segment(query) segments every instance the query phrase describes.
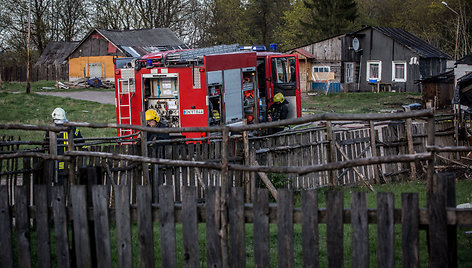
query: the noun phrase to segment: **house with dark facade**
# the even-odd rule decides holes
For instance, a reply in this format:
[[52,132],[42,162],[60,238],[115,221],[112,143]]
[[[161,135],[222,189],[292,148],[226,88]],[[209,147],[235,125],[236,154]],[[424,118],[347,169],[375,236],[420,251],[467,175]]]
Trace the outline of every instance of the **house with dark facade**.
[[443,73],[446,68],[446,62],[451,57],[418,37],[402,29],[371,26],[367,26],[358,31],[329,38],[300,48],[314,55],[311,64],[313,89],[323,88],[320,84],[325,83],[324,87],[335,93],[339,84],[340,91],[368,91],[382,89],[388,90],[417,92],[422,90],[416,81]]
[[114,30],[94,29],[89,32],[68,56],[69,64],[69,80],[73,81],[82,78],[91,77],[95,77],[111,81],[114,81],[114,68],[113,57],[140,57],[148,53],[178,49],[185,49],[189,48],[168,28],[154,28],[152,29],[128,30]]

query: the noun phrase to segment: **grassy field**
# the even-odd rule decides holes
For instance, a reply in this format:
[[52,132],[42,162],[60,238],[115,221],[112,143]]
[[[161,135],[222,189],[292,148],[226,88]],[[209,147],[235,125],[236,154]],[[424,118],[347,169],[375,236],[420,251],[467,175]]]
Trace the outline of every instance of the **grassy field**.
[[[5,123],[15,123],[41,125],[52,124],[51,113],[57,107],[65,108],[69,121],[101,123],[116,123],[115,109],[114,105],[104,104],[99,103],[52,96],[46,96],[35,94],[16,93],[6,92],[2,90],[0,93],[0,124]],[[0,136],[5,135],[21,136],[23,140],[42,140],[45,134],[41,131],[0,130]],[[91,137],[116,136],[116,131],[112,129],[95,129],[87,128],[81,130],[84,137]]]
[[414,103],[421,103],[422,98],[421,93],[402,93],[382,92],[378,93],[364,92],[359,93],[344,93],[336,94],[311,96],[305,95],[302,99],[302,105],[305,110],[304,113],[322,113],[326,112],[347,113],[361,113],[388,112],[401,110],[403,105]]
[[[0,123],[13,123],[36,124],[42,125],[51,123],[50,115],[55,107],[62,107],[66,110],[68,119],[72,121],[82,122],[105,123],[116,122],[115,106],[91,102],[51,96],[40,96],[36,94],[25,95],[26,82],[3,82],[0,91]],[[319,113],[326,112],[349,113],[388,112],[392,110],[401,109],[401,105],[417,102],[421,102],[421,95],[417,93],[390,93],[386,92],[376,93],[365,92],[367,93],[347,93],[313,96],[303,95],[302,102],[304,113]],[[44,133],[12,130],[0,130],[0,135],[7,135],[22,136],[22,140],[41,140]],[[116,131],[111,129],[82,129],[83,137],[97,137],[104,136],[111,137],[116,135]],[[42,87],[54,87],[56,81],[40,81],[31,83],[32,92],[44,91]],[[64,90],[56,89],[46,91],[66,91]],[[84,90],[82,89],[70,89],[74,90]],[[86,90],[95,90],[89,88]]]
[[[30,83],[31,92],[46,92],[44,91],[52,92],[77,91],[90,90],[95,91],[93,90],[100,91],[114,91],[114,89],[98,88],[91,87],[89,88],[79,88],[61,89],[55,88],[56,81],[50,81],[43,80],[39,81]],[[26,93],[26,82],[3,82],[0,88],[1,91],[8,92]],[[48,89],[43,89],[44,86]]]

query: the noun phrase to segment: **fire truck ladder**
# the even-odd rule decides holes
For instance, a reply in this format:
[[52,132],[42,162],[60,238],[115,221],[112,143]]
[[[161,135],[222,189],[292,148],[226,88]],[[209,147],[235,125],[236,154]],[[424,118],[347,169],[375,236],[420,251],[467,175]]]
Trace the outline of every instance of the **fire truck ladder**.
[[[130,86],[132,83],[132,78],[125,79],[119,79],[120,90],[118,98],[119,114],[119,124],[132,124],[131,117],[131,101],[134,95],[134,90],[131,90]],[[120,136],[128,135],[133,133],[131,129],[120,129]],[[123,112],[127,109],[127,115]]]

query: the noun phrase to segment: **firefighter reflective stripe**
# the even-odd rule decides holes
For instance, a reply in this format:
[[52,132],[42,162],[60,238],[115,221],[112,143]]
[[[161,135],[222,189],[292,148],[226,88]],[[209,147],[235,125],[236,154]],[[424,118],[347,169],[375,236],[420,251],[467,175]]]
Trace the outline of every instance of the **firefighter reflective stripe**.
[[77,128],[75,131],[75,136],[78,136],[79,134],[79,130]]
[[[65,145],[68,145],[68,132],[64,132],[63,134],[64,142]],[[67,150],[67,148],[64,149]]]
[[60,169],[64,169],[65,165],[65,162],[61,162],[63,161],[59,162],[58,163],[58,168]]

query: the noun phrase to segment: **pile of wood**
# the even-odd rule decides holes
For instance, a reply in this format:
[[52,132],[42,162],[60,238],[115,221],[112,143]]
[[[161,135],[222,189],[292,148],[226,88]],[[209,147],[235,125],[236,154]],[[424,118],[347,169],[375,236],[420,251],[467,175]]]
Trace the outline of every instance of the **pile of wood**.
[[[56,82],[56,88],[61,88],[65,89],[74,88],[87,88],[92,87],[88,82],[89,78],[81,78],[72,82]],[[114,83],[105,80],[101,80],[101,84],[100,88],[114,88]]]

